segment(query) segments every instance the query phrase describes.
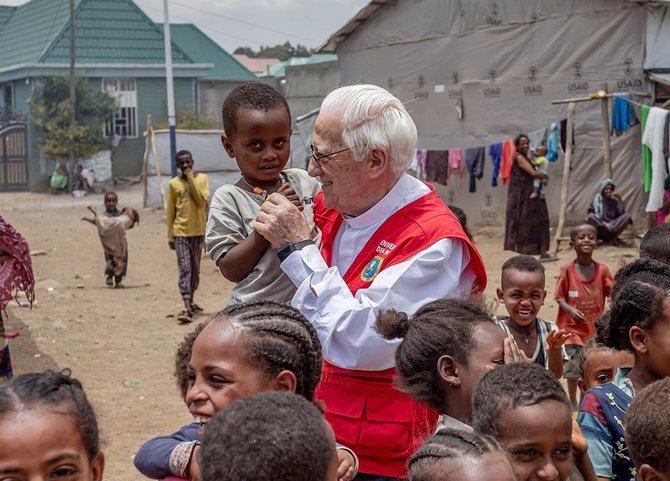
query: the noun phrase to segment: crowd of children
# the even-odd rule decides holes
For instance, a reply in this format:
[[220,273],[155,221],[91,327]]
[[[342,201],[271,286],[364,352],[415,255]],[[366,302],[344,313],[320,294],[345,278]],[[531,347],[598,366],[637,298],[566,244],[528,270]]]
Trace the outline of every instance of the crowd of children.
[[[460,299],[440,299],[426,304],[411,316],[392,310],[379,313],[375,328],[384,339],[400,341],[394,356],[398,388],[441,418],[436,432],[408,458],[407,475],[410,481],[499,481],[640,479],[646,481],[670,479],[670,282],[670,224],[662,223],[649,231],[640,246],[640,258],[612,275],[607,267],[592,259],[599,235],[592,225],[578,225],[569,234],[576,258],[562,267],[554,290],[560,313],[555,324],[538,317],[547,296],[544,266],[535,258],[524,255],[511,257],[502,267],[497,300],[507,315],[496,317],[481,295]],[[177,253],[180,291],[185,304],[180,319],[188,323],[199,309],[194,301],[203,243],[224,277],[237,283],[227,307],[188,333],[175,353],[175,379],[185,405],[194,421],[171,434],[146,440],[134,457],[135,467],[148,478],[201,481],[245,481],[275,479],[290,481],[343,481],[381,479],[358,473],[358,455],[337,441],[314,394],[322,376],[322,348],[315,327],[299,311],[285,304],[295,289],[281,271],[267,241],[251,227],[267,194],[280,192],[307,214],[316,243],[321,235],[313,225],[312,203],[319,186],[301,170],[285,169],[290,150],[290,113],[284,99],[268,85],[251,84],[235,89],[223,103],[224,147],[238,162],[242,176],[235,185],[219,187],[209,204],[208,177],[194,172],[192,154],[182,150],[177,156],[180,172],[168,187],[168,242]],[[0,480],[102,480],[105,463],[100,447],[96,417],[79,382],[68,371],[23,374],[0,386]],[[105,252],[107,284],[121,287],[129,255],[124,232],[140,221],[136,211],[127,207],[119,211],[116,193],[105,195],[105,213],[82,219],[96,225]],[[561,386],[560,377],[567,378],[568,392]]]

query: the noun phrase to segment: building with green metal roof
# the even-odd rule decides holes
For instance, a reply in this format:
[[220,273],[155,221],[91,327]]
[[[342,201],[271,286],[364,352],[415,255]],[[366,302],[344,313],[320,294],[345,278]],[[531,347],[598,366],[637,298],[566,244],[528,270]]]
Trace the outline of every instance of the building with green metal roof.
[[[149,113],[156,122],[167,118],[163,25],[154,23],[132,0],[75,0],[76,9],[77,73],[117,97],[120,105],[119,112],[106,128],[110,137],[120,136],[121,140],[113,155],[113,176],[132,176],[140,174],[144,149],[143,133]],[[70,58],[70,21],[68,0],[32,0],[17,7],[0,7],[0,110],[27,119],[31,92],[40,86],[40,78],[52,75],[68,75]],[[201,112],[200,94],[202,86],[210,82],[238,83],[256,77],[194,25],[174,25],[172,32],[172,49],[176,110],[194,107]],[[28,177],[31,190],[40,190],[45,187],[56,160],[46,159],[40,154],[36,134],[28,128]]]

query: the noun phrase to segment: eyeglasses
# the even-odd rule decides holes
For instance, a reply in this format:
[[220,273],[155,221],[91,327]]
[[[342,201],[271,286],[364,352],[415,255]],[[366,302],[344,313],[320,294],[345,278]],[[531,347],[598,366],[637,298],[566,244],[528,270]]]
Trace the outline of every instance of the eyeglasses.
[[312,143],[309,147],[309,152],[311,157],[319,166],[321,168],[323,167],[322,163],[323,159],[326,159],[335,155],[346,151],[351,150],[351,148],[347,148],[326,154],[319,154],[316,150]]

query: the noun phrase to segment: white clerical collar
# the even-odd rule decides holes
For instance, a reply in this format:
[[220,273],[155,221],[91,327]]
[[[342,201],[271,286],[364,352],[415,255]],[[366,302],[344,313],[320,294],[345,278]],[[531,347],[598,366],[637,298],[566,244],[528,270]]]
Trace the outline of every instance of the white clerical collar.
[[349,227],[356,229],[361,229],[369,227],[384,221],[394,212],[398,206],[412,191],[414,187],[412,179],[409,175],[405,174],[400,178],[389,192],[376,204],[367,211],[358,216],[354,217],[343,215],[345,221]]

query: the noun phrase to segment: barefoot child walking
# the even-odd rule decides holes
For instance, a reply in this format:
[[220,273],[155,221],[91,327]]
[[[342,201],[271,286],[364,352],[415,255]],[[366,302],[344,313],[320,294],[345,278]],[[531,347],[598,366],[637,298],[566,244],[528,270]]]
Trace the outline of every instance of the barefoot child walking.
[[607,266],[594,261],[592,257],[597,243],[597,232],[594,226],[585,224],[573,228],[570,234],[570,242],[576,253],[576,259],[562,266],[560,272],[555,291],[555,298],[559,306],[557,321],[558,327],[569,334],[565,348],[568,358],[564,371],[564,376],[568,382],[569,397],[573,407],[577,408],[577,383],[579,378],[578,361],[579,352],[587,341],[596,336],[595,322],[604,311],[606,299],[610,296],[613,284],[612,276]]
[[302,210],[313,230],[313,240],[318,243],[320,235],[313,222],[312,203],[320,188],[319,183],[302,169],[285,169],[290,156],[291,116],[287,102],[273,87],[257,82],[240,85],[224,100],[222,111],[225,132],[222,136],[222,143],[229,156],[235,158],[241,172],[241,177],[236,184],[221,186],[213,196],[207,227],[206,240],[207,250],[225,278],[236,283],[227,302],[231,304],[263,299],[288,302],[295,292],[295,284],[282,272],[276,250],[272,249],[268,241],[252,229],[265,198],[275,192],[280,192]]
[[123,287],[122,281],[127,272],[128,252],[128,246],[125,231],[132,228],[139,223],[139,214],[134,209],[126,207],[121,211],[121,215],[114,217],[99,214],[92,206],[88,206],[89,211],[93,212],[94,218],[81,217],[81,220],[96,225],[105,256],[106,261],[105,274],[108,280],[113,277],[115,288]]

